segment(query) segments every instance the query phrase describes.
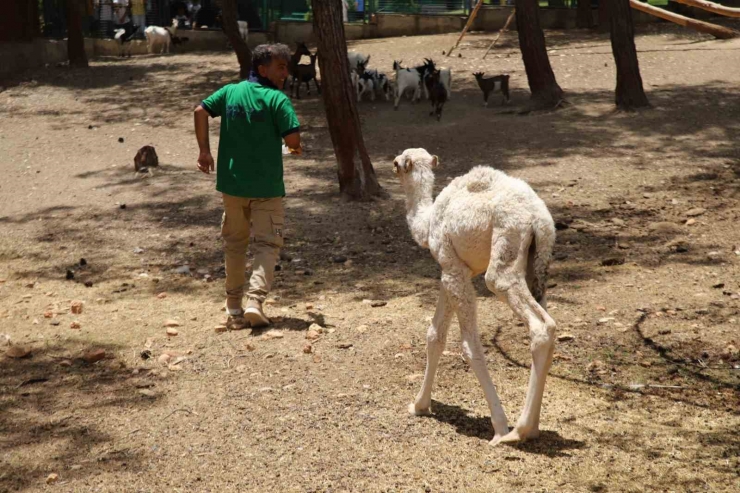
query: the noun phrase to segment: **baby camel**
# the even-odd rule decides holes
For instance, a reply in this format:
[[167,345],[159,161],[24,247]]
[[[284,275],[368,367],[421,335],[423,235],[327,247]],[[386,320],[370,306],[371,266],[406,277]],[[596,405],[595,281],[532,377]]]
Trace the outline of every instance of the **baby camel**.
[[[475,167],[469,173],[454,180],[433,200],[434,173],[432,169],[438,166],[438,158],[421,149],[407,149],[394,160],[394,171],[399,177],[406,196],[407,221],[414,239],[422,248],[428,248],[442,270],[440,292],[435,314],[427,334],[427,365],[421,390],[409,408],[411,414],[422,415],[431,413],[431,392],[439,360],[444,348],[453,313],[457,313],[463,344],[463,353],[483,388],[490,411],[495,434],[491,444],[536,438],[539,434],[539,420],[546,376],[551,365],[556,324],[546,311],[546,295],[547,273],[555,238],[554,222],[545,204],[526,183],[489,167]],[[485,272],[486,286],[500,299],[506,301],[515,314],[526,323],[530,331],[533,362],[524,409],[515,427],[509,432],[506,415],[488,372],[477,328],[476,313],[476,295],[471,278]]]

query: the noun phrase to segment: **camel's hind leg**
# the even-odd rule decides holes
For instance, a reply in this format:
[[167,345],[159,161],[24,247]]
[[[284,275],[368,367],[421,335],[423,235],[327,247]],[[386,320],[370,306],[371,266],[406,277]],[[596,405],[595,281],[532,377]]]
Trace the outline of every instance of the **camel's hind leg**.
[[508,427],[506,414],[501,404],[498,394],[487,369],[486,360],[477,327],[477,307],[476,294],[471,279],[471,271],[465,266],[461,265],[443,271],[442,283],[457,314],[462,336],[463,354],[477,378],[482,388],[491,413],[491,419],[495,434],[494,439],[501,439],[508,431]]
[[493,443],[518,441],[539,436],[539,421],[546,377],[551,365],[554,348],[555,322],[532,296],[528,287],[526,277],[529,244],[531,240],[531,234],[522,234],[518,232],[494,231],[494,236],[491,259],[485,277],[487,286],[497,295],[506,301],[517,316],[525,322],[529,328],[531,340],[531,350],[533,361],[524,408],[514,429],[505,436],[498,439],[494,438]]
[[434,317],[427,333],[427,364],[423,383],[414,403],[410,404],[409,409],[410,413],[416,415],[425,415],[431,413],[431,397],[433,385],[440,357],[445,347],[448,331],[454,311],[443,287],[441,288]]

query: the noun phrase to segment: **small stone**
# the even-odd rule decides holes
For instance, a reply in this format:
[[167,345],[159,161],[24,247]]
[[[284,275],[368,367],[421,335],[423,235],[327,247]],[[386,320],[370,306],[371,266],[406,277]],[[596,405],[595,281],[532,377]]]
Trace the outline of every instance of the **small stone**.
[[622,265],[626,262],[624,258],[614,257],[611,258],[607,258],[601,261],[601,265],[604,266],[615,266]]
[[217,333],[222,333],[227,331],[227,329],[226,325],[217,325],[214,327],[214,331]]
[[676,234],[684,232],[680,225],[670,222],[656,222],[648,224],[648,229],[653,232],[657,234]]
[[303,353],[307,354],[311,354],[313,349],[311,344],[309,343],[308,343],[304,345],[303,349]]
[[572,361],[573,358],[571,356],[565,355],[559,353],[555,353],[553,356],[553,360],[556,361]]
[[26,347],[22,346],[14,345],[16,346],[10,346],[5,352],[8,357],[15,359],[21,359],[29,357],[31,354],[31,350]]
[[371,301],[370,304],[371,307],[382,307],[387,305],[387,302],[385,301]]
[[310,310],[314,309],[314,305],[310,303],[306,303],[305,308],[306,310]]
[[56,483],[59,479],[59,475],[55,473],[52,473],[48,475],[46,479],[46,484],[52,484]]
[[164,299],[168,296],[166,292],[158,293],[156,297],[159,299]]
[[81,314],[83,310],[83,303],[80,301],[72,301],[71,306],[71,313],[76,314]]
[[123,137],[119,137],[118,140],[119,143],[123,143],[124,142],[124,138]]
[[66,272],[66,280],[73,280],[75,277],[74,271],[67,269]]
[[715,289],[721,289],[725,287],[725,283],[718,283],[711,286]]
[[269,354],[265,354],[264,359],[271,359],[275,357],[275,354],[273,353],[267,353]]
[[52,320],[50,323],[50,325],[54,326],[58,326],[60,325],[60,321],[58,320]]
[[106,351],[101,349],[95,350],[84,354],[82,358],[86,363],[91,364],[101,360],[105,359],[106,355]]
[[319,339],[321,335],[320,334],[317,330],[313,329],[309,329],[306,333],[305,338],[309,340],[315,340]]
[[163,325],[165,327],[179,327],[180,325],[180,323],[176,320],[172,319],[168,319]]
[[688,211],[687,211],[685,215],[689,217],[695,217],[703,215],[706,211],[706,209],[705,208],[697,207],[698,208],[693,208]]
[[606,307],[602,306],[597,306],[596,309],[598,311],[606,312],[604,311],[606,311]]
[[284,338],[284,333],[280,331],[275,329],[272,329],[263,334],[261,338],[264,340],[280,339]]
[[125,203],[124,204],[120,204],[119,207],[121,210],[125,210],[127,207]]
[[594,360],[588,364],[587,369],[588,371],[593,373],[596,372],[600,373],[605,371],[605,365],[602,361],[597,359],[598,360]]
[[157,394],[153,391],[148,389],[139,389],[138,393],[146,397],[152,398],[156,397]]
[[322,360],[321,356],[319,355],[314,355],[313,360],[314,363],[320,363]]
[[152,357],[152,353],[150,349],[145,349],[140,352],[140,358],[143,360],[147,360],[151,358]]
[[255,345],[250,343],[246,343],[244,347],[246,349],[244,350],[250,351],[250,352],[255,350],[256,348],[256,346]]
[[81,325],[79,321],[72,321],[70,324],[70,328],[73,329],[80,329],[81,327]]
[[340,264],[343,263],[347,262],[348,258],[346,256],[338,255],[340,256],[336,256],[332,257],[332,262]]
[[353,344],[349,343],[338,343],[336,347],[340,349],[348,349],[353,347]]
[[94,285],[92,281],[86,281],[84,284],[85,287],[90,288],[94,286],[92,285]]
[[639,364],[640,366],[645,367],[647,368],[652,367],[652,362],[643,360],[644,361],[640,361]]
[[690,219],[688,219],[685,223],[685,225],[690,226],[694,225],[696,222],[696,220],[692,218]]
[[166,333],[169,336],[177,336],[179,333],[177,329],[173,328],[169,327],[171,328],[167,328]]
[[356,326],[355,330],[360,333],[365,333],[368,329],[369,327],[366,325],[361,325],[357,327]]
[[564,342],[571,341],[575,339],[574,335],[569,333],[565,333],[558,336],[557,339],[558,342]]
[[598,324],[605,324],[611,321],[615,320],[615,318],[613,317],[603,317],[605,318],[601,318],[598,320]]
[[623,226],[626,224],[625,221],[619,218],[612,218],[611,221],[614,224],[618,226]]
[[48,310],[46,311],[45,311],[43,315],[45,319],[46,318],[49,319],[49,318],[53,318],[54,314],[52,311]]

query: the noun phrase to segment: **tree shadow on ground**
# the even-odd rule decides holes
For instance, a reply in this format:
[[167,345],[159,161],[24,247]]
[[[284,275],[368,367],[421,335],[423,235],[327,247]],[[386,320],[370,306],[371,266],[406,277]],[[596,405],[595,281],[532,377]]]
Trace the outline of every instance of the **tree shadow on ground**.
[[[128,412],[145,410],[155,405],[159,399],[155,391],[149,396],[141,395],[140,389],[156,388],[156,384],[145,370],[137,377],[118,359],[118,355],[124,348],[113,345],[96,345],[92,348],[70,340],[63,342],[22,344],[31,349],[31,356],[21,359],[0,356],[0,429],[3,439],[0,443],[0,489],[23,490],[43,483],[50,470],[58,473],[62,481],[71,478],[82,478],[98,474],[101,469],[135,470],[144,466],[141,450],[129,448],[118,443],[113,429],[121,425],[104,419],[113,412]],[[84,357],[97,350],[105,350],[105,359],[92,363]]]

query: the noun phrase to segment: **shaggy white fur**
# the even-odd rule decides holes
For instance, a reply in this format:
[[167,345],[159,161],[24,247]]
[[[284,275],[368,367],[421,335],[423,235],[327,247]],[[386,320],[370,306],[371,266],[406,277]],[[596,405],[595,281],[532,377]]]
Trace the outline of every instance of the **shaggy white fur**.
[[[512,442],[537,437],[539,433],[539,420],[546,376],[551,365],[556,324],[546,311],[546,296],[547,272],[555,239],[554,222],[545,204],[527,184],[490,167],[475,167],[469,173],[454,180],[433,200],[434,173],[432,169],[438,166],[438,158],[421,149],[408,149],[394,160],[394,171],[399,177],[406,195],[407,221],[414,239],[419,245],[429,250],[442,269],[440,294],[435,314],[427,334],[427,366],[421,390],[409,410],[412,414],[421,415],[431,413],[431,392],[440,356],[443,351],[453,313],[457,313],[463,341],[463,353],[483,388],[490,409],[495,435],[491,443]],[[487,369],[476,321],[476,297],[471,278],[483,273],[488,288],[500,299],[507,302],[516,315],[526,323],[530,331],[533,362],[524,409],[515,427],[509,432],[507,418]]]

